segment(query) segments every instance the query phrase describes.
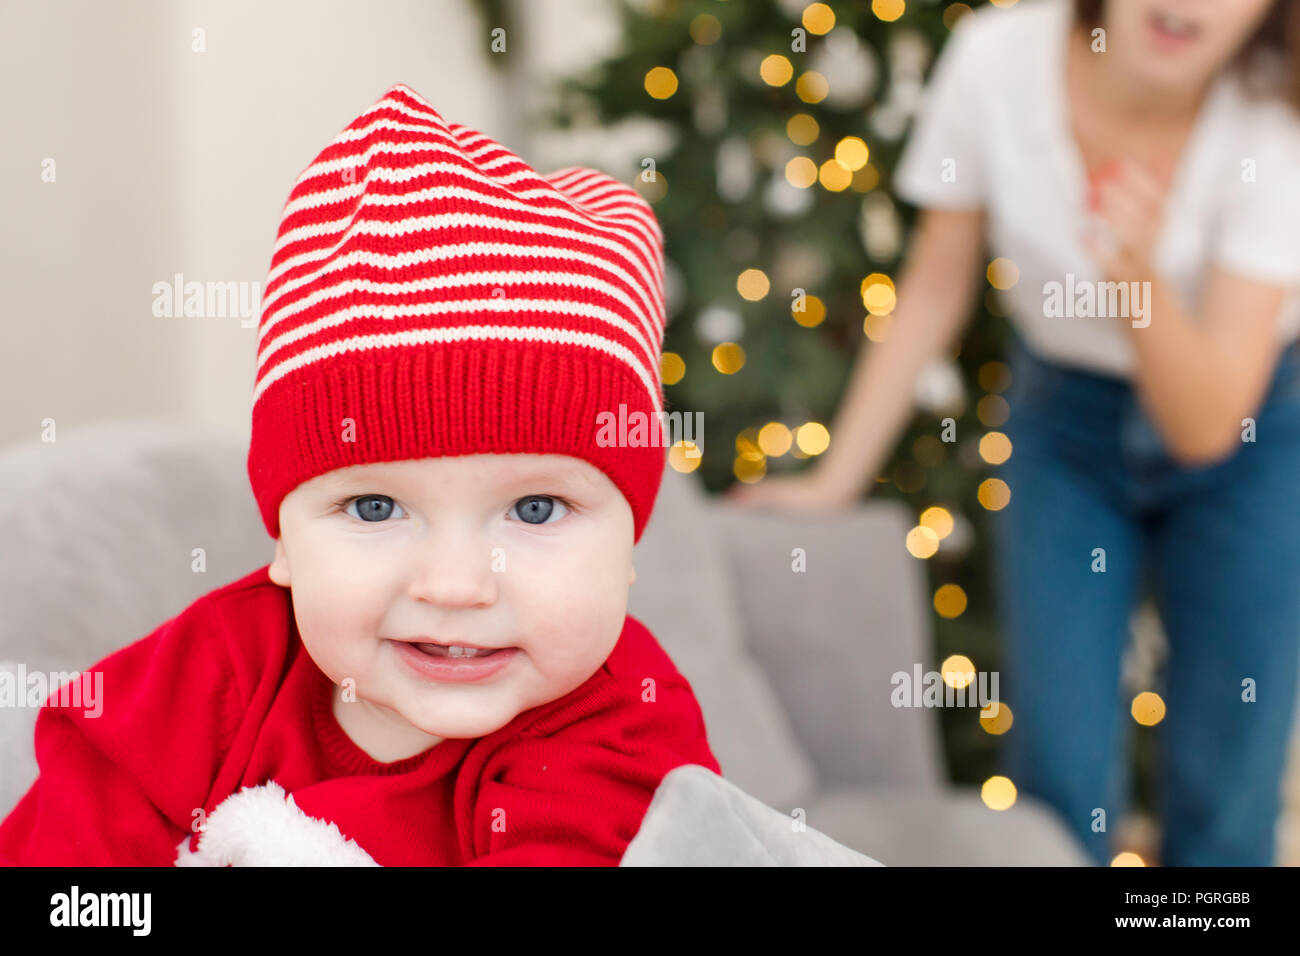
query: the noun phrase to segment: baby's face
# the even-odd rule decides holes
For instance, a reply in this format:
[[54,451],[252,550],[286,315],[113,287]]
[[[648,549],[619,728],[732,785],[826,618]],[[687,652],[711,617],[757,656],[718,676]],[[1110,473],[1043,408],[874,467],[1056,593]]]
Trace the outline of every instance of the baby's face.
[[[561,455],[492,454],[371,464],[335,470],[300,485],[283,500],[279,514],[281,534],[269,575],[275,583],[291,588],[295,616],[304,645],[319,668],[335,683],[333,711],[348,735],[375,759],[388,762],[411,756],[446,738],[480,737],[496,731],[523,711],[559,698],[587,680],[608,657],[622,630],[632,580],[633,516],[624,496],[603,472],[583,460]],[[414,641],[502,649],[482,659],[432,655]],[[348,678],[354,682],[356,702],[347,701]]]

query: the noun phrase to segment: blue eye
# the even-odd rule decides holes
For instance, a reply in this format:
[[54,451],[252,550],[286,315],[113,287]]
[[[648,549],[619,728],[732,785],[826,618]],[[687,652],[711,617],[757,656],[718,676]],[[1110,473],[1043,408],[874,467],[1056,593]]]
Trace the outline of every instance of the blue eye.
[[[369,523],[381,523],[391,516],[394,508],[402,510],[390,497],[379,495],[366,495],[349,500],[345,512]],[[351,510],[354,505],[358,506],[356,514]]]
[[568,510],[565,504],[559,499],[549,496],[538,496],[529,496],[519,499],[512,508],[525,523],[540,525],[548,523],[548,519],[553,515],[555,506],[563,510],[558,517],[562,518]]

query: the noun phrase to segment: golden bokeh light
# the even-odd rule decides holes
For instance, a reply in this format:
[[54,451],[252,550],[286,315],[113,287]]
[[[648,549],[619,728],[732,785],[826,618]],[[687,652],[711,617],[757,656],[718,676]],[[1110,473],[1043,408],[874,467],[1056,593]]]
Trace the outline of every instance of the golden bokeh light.
[[685,373],[685,363],[679,354],[672,352],[664,352],[661,359],[661,378],[664,385],[670,385],[675,384],[681,380]]
[[710,45],[714,43],[720,38],[722,27],[720,22],[713,14],[703,13],[693,18],[689,28],[692,39],[699,45]]
[[677,472],[688,473],[695,471],[702,462],[702,454],[695,443],[683,440],[677,442],[670,448],[668,457],[669,463]]
[[884,284],[894,291],[895,285],[891,277],[886,274],[880,273],[872,273],[863,278],[860,284],[860,294],[865,295],[870,287],[877,284]]
[[975,680],[975,667],[970,658],[964,655],[951,655],[940,665],[940,672],[944,682],[955,689],[966,687]]
[[985,462],[998,466],[1008,460],[1012,453],[1012,444],[1010,440],[1003,432],[991,431],[982,436],[979,446],[980,455]]
[[943,11],[942,18],[944,24],[948,29],[952,30],[961,17],[972,12],[972,8],[968,5],[964,3],[957,2],[948,4]]
[[769,422],[759,430],[757,442],[760,449],[766,457],[778,457],[788,452],[794,439],[788,427],[778,422]]
[[752,461],[762,461],[765,457],[757,443],[757,430],[753,428],[747,428],[737,436],[735,444],[737,456]]
[[1112,860],[1110,865],[1113,867],[1146,867],[1145,862],[1139,854],[1129,851],[1125,851],[1116,855]]
[[878,282],[868,287],[862,295],[863,304],[872,315],[886,315],[892,312],[896,305],[896,295],[892,286],[882,282]]
[[860,137],[850,136],[840,140],[835,149],[835,160],[851,171],[857,171],[864,167],[868,161],[869,149],[866,143]]
[[980,422],[987,427],[996,428],[1002,426],[1008,420],[1010,413],[1009,403],[999,395],[984,395],[977,404],[976,413]]
[[654,203],[663,198],[667,191],[668,186],[666,178],[661,171],[656,170],[647,182],[639,173],[633,180],[633,185],[636,190],[647,202]]
[[997,257],[990,262],[986,270],[986,276],[990,284],[995,288],[1001,290],[1011,289],[1019,280],[1019,268],[1011,259],[1003,257]]
[[873,342],[882,342],[887,339],[892,321],[892,315],[869,315],[864,320],[863,326],[866,337]]
[[986,780],[981,788],[981,797],[985,805],[995,810],[1005,810],[1012,806],[1016,799],[1016,789],[1014,783],[1007,777],[1000,775],[995,775]]
[[802,74],[796,83],[796,93],[801,100],[807,103],[818,103],[826,97],[829,91],[829,86],[825,76],[817,71],[809,71]]
[[1145,691],[1136,695],[1131,704],[1131,714],[1138,723],[1144,726],[1153,726],[1159,723],[1165,717],[1165,704],[1159,694],[1151,691]]
[[819,297],[812,295],[805,295],[803,305],[803,311],[796,311],[792,301],[792,316],[797,323],[804,327],[816,327],[824,320],[826,313],[825,305]]
[[1001,510],[1009,503],[1011,495],[1010,489],[1006,482],[997,478],[988,478],[979,485],[977,495],[981,505],[988,510],[993,511]]
[[654,99],[669,99],[676,91],[678,87],[678,80],[674,71],[667,67],[654,67],[645,75],[644,84],[646,90]]
[[918,525],[910,530],[906,537],[905,544],[908,551],[913,557],[924,559],[931,557],[938,549],[939,541],[938,537],[931,529]]
[[951,513],[945,508],[940,506],[932,506],[924,510],[919,519],[919,524],[932,530],[940,540],[946,538],[952,531],[954,523]]
[[1000,735],[1010,729],[1013,723],[1013,715],[1010,707],[1003,701],[998,701],[996,705],[996,713],[986,717],[981,710],[980,723],[985,732],[994,735]]
[[793,75],[793,67],[789,59],[782,54],[771,54],[764,58],[760,65],[760,77],[770,86],[782,86],[789,82]]
[[820,130],[817,120],[807,113],[799,113],[794,115],[787,121],[786,128],[788,138],[797,145],[806,146],[815,142],[819,135]]
[[796,443],[799,449],[806,455],[813,456],[821,454],[830,446],[830,434],[826,426],[819,422],[807,422],[796,431]]
[[754,461],[746,458],[738,457],[733,462],[733,473],[739,481],[749,484],[756,482],[762,479],[766,473],[766,467],[765,458]]
[[1005,363],[998,361],[990,361],[981,365],[977,373],[977,379],[979,386],[987,392],[998,393],[1007,389],[1011,382],[1011,375],[1009,367]]
[[897,20],[905,11],[905,0],[872,0],[872,11],[881,21],[890,22]]
[[832,192],[839,192],[848,188],[852,180],[852,173],[835,159],[829,159],[822,164],[819,170],[819,179],[823,187]]
[[835,25],[835,15],[833,11],[827,4],[820,2],[814,2],[804,9],[801,18],[803,25],[809,32],[818,35],[823,35],[830,31]]
[[793,157],[785,166],[785,175],[788,182],[798,188],[810,188],[818,179],[818,168],[812,159],[804,156]]
[[737,290],[742,297],[749,301],[758,301],[764,298],[770,290],[770,282],[767,276],[761,269],[751,268],[742,272],[737,278]]
[[949,583],[941,586],[936,590],[933,601],[936,612],[943,618],[952,619],[961,615],[967,607],[967,598],[965,592],[959,585]]
[[724,342],[714,348],[712,354],[712,363],[717,370],[723,374],[734,374],[744,367],[745,357],[744,350],[738,343]]

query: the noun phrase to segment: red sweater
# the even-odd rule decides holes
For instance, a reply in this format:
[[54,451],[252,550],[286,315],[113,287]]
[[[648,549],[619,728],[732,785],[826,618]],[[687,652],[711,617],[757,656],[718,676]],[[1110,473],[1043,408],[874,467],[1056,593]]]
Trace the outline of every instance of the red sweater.
[[[0,826],[0,862],[24,865],[172,865],[183,838],[195,849],[203,837],[190,824],[242,788],[275,781],[307,816],[333,823],[381,865],[536,864],[618,864],[664,774],[678,765],[696,762],[720,774],[692,688],[646,628],[629,615],[611,656],[583,685],[554,701],[522,712],[486,738],[446,739],[421,754],[389,764],[375,761],[348,738],[330,711],[331,683],[308,655],[297,633],[289,590],[273,583],[265,567],[199,599],[151,634],[101,661],[103,713],[89,720],[81,708],[43,706],[34,734],[40,777]],[[643,701],[645,679],[654,679],[654,700]]]

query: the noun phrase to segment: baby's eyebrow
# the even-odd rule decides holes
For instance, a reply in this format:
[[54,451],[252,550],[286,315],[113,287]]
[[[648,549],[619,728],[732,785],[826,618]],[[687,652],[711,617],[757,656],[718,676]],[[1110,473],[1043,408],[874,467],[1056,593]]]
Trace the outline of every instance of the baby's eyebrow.
[[501,479],[501,483],[545,482],[552,481],[585,485],[595,484],[595,479],[577,465],[565,463],[560,464],[531,465],[522,467],[519,471],[506,475]]
[[[583,469],[576,463],[540,463],[512,467],[511,471],[503,469],[494,473],[491,482],[497,486],[552,483],[581,485],[589,487],[597,484],[597,478]],[[391,485],[408,484],[419,480],[398,472],[376,474],[372,472],[366,475],[331,475],[327,481],[328,493],[336,493],[342,489],[380,482]]]

